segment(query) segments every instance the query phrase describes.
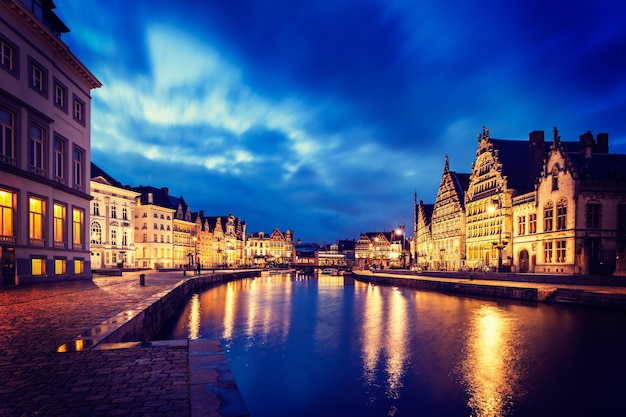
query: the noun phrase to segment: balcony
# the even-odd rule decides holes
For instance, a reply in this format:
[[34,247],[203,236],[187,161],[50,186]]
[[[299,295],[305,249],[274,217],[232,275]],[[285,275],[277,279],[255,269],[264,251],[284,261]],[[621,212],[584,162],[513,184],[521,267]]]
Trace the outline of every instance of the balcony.
[[15,244],[16,242],[16,237],[14,236],[0,236],[0,243],[4,243]]
[[40,238],[30,238],[29,240],[29,244],[32,246],[37,246],[41,247],[45,246],[45,240]]

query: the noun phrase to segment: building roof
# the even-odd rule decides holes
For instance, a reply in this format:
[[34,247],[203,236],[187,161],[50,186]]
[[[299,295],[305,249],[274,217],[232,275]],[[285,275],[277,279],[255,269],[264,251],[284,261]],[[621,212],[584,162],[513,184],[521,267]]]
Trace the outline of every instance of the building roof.
[[95,163],[91,162],[91,180],[98,180],[99,178],[103,180],[110,185],[121,188],[124,188],[122,184],[107,173],[98,166]]

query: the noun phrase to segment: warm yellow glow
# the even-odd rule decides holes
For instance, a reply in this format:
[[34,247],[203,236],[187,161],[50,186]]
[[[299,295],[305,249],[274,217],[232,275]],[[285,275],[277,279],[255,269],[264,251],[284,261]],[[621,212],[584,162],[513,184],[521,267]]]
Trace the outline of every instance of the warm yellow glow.
[[370,284],[367,288],[365,299],[365,307],[362,334],[363,333],[362,355],[363,365],[363,376],[366,386],[372,386],[376,381],[376,372],[382,348],[382,335],[383,313],[382,309],[383,305],[379,287]]
[[515,321],[504,311],[496,307],[484,305],[478,309],[473,317],[467,340],[466,355],[462,360],[463,368],[462,372],[466,383],[469,396],[468,404],[476,417],[494,417],[506,415],[513,398],[519,378],[521,360],[517,343]]
[[386,343],[387,361],[386,369],[387,375],[387,397],[397,399],[400,395],[400,391],[403,386],[404,371],[407,359],[407,344],[409,337],[407,330],[406,301],[400,290],[394,288],[390,298],[390,308],[388,322],[387,336],[385,339]]
[[235,282],[229,282],[226,286],[226,292],[224,306],[224,317],[223,326],[224,330],[222,336],[226,340],[231,340],[234,328],[235,304],[235,297],[236,289],[234,288]]
[[201,319],[200,302],[200,298],[198,294],[194,294],[191,299],[191,304],[190,308],[188,330],[189,328],[189,340],[197,340],[200,336],[200,325]]
[[494,213],[496,209],[495,206],[491,205],[490,204],[487,208],[487,211],[490,213]]

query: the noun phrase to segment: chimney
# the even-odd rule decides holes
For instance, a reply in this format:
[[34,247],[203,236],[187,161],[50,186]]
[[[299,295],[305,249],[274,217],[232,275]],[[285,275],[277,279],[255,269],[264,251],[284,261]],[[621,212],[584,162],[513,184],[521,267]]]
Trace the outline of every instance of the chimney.
[[538,175],[542,170],[545,153],[545,146],[544,131],[534,131],[529,133],[529,143],[528,166],[528,173],[527,186],[528,190],[532,190]]
[[609,154],[608,133],[599,133],[596,137],[596,143],[595,152],[605,154]]
[[589,130],[588,132],[584,134],[579,136],[580,140],[580,148],[584,155],[584,157],[588,159],[592,157],[593,148],[594,144],[594,139],[592,134]]
[[167,187],[162,187],[161,190],[165,193],[166,197],[169,197],[169,188]]

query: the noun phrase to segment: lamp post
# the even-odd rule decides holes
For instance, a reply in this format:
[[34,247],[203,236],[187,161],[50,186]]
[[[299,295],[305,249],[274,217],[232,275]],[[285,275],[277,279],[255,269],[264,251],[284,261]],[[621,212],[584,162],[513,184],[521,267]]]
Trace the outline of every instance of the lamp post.
[[404,251],[405,241],[405,224],[401,221],[398,225],[398,229],[396,229],[396,235],[401,236],[402,236],[401,245],[401,252],[400,252],[402,259],[402,268],[405,269],[406,267],[406,259]]

